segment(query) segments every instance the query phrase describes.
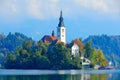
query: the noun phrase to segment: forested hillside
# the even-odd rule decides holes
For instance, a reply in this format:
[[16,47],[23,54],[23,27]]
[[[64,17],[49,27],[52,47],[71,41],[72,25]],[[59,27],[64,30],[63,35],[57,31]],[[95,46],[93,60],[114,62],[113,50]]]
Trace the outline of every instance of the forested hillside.
[[14,52],[17,46],[23,45],[21,44],[26,40],[27,40],[31,39],[26,36],[20,33],[17,33],[17,32],[13,34],[11,33],[10,32],[7,36],[3,34],[0,34],[0,52],[4,54],[11,52]]
[[83,41],[85,43],[89,41],[91,41],[93,47],[99,49],[103,50],[103,51],[105,55],[108,60],[108,61],[112,61],[113,65],[117,68],[120,68],[120,36],[112,36],[103,35],[99,36],[90,36],[86,39]]
[[[31,40],[31,38],[29,38],[23,34],[19,33],[15,32],[17,33],[12,34],[12,33],[7,34],[9,35],[0,34],[0,64],[4,64],[3,63],[4,58],[6,55],[7,54],[11,52],[14,52],[15,51],[17,47],[22,45],[24,41],[29,40]],[[1,68],[1,65],[0,66]]]
[[[91,41],[92,45],[92,47],[97,49],[99,50],[97,51],[102,50],[105,55],[105,57],[106,57],[108,61],[112,61],[113,65],[117,68],[120,68],[120,36],[112,36],[103,35],[99,36],[90,36],[82,42],[85,43],[89,41]],[[15,53],[16,49],[18,46],[22,46],[25,41],[27,41],[32,40],[34,42],[31,38],[29,38],[23,34],[19,33],[13,33],[15,34],[9,33],[8,35],[0,34],[0,64],[4,64],[3,63],[4,57],[7,55],[5,54],[11,53]],[[97,50],[93,50],[95,54],[96,51]],[[81,52],[85,52],[83,51],[85,50],[81,51]],[[1,68],[1,65],[0,66]]]
[[[5,63],[5,68],[8,69],[61,69],[65,70],[66,69],[82,69],[82,64],[83,60],[85,63],[86,59],[81,60],[81,55],[83,55],[87,58],[91,60],[90,67],[90,68],[94,68],[94,67],[96,64],[102,66],[107,66],[107,62],[105,57],[104,56],[103,52],[101,50],[97,50],[93,48],[92,47],[90,42],[89,42],[84,45],[82,44],[81,40],[77,39],[75,39],[74,42],[80,44],[80,49],[81,47],[79,54],[73,55],[71,55],[70,48],[65,45],[61,42],[56,42],[48,43],[50,42],[45,43],[40,40],[40,41],[34,43],[33,40],[28,40],[23,43],[22,46],[19,46],[16,51],[15,53],[11,53],[6,56],[4,61]],[[73,43],[72,41],[70,44]]]

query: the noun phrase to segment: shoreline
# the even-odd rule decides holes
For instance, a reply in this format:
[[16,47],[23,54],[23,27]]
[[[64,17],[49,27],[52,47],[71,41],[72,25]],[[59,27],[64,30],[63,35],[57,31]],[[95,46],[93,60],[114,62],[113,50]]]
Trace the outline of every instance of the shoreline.
[[52,75],[56,74],[57,75],[69,75],[82,74],[107,74],[116,73],[120,73],[120,70],[23,70],[9,69],[0,69],[0,75]]

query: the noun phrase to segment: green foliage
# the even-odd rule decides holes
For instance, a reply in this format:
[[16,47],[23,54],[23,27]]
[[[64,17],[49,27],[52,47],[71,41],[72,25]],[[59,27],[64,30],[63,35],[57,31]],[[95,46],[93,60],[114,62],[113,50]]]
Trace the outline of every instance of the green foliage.
[[103,66],[107,66],[108,64],[106,59],[102,51],[100,50],[98,50],[94,49],[90,56],[90,58],[92,62],[92,64],[95,64]]
[[81,69],[82,67],[81,62],[83,61],[81,60],[79,55],[75,56],[77,57],[73,57],[72,62],[72,68],[75,69]]
[[7,57],[5,61],[5,67],[9,69],[13,69],[17,67],[15,67],[16,65],[16,57],[13,53],[9,53],[11,54],[7,55]]
[[4,63],[3,60],[4,62],[4,57],[5,57],[3,53],[0,53],[0,68],[2,68],[4,64]]
[[91,74],[91,76],[90,80],[106,80],[107,78],[107,74],[102,74],[98,75],[94,74]]
[[51,48],[48,54],[48,57],[50,61],[51,63],[52,61],[51,66],[54,70],[55,69],[68,69],[72,68],[71,64],[72,66],[71,59],[70,52],[68,48],[66,48],[66,46],[62,43],[57,43],[59,44],[55,44],[55,46],[51,47]]
[[90,56],[93,51],[91,44],[91,42],[87,42],[84,47],[85,51],[85,57],[90,58]]
[[85,57],[89,58],[91,61],[91,67],[92,67],[96,64],[102,66],[107,66],[108,64],[108,63],[102,51],[100,50],[99,50],[92,48],[91,43],[90,41],[86,43],[84,47],[85,51]]
[[41,55],[42,53],[43,52],[39,50],[43,50],[43,48],[33,48],[35,47],[33,43],[33,41],[29,40],[28,40],[24,42],[23,45],[18,47],[15,54],[12,53],[7,56],[5,62],[5,68],[11,69],[11,68],[15,69],[13,68],[18,69],[48,69],[50,64],[50,63],[49,59],[45,56]]
[[[80,58],[80,56],[75,57],[73,58],[75,59],[71,60],[70,50],[62,43],[58,43],[54,45],[51,44],[51,45],[44,43],[40,41],[36,44],[36,49],[34,45],[35,44],[30,44],[34,42],[32,42],[28,40],[29,41],[25,41],[23,45],[18,47],[15,53],[12,53],[8,55],[7,56],[5,60],[5,68],[10,69],[81,69]],[[34,50],[31,50],[32,49]]]
[[20,33],[17,33],[17,32],[13,34],[11,33],[10,32],[7,36],[3,34],[0,34],[0,53],[1,51],[4,55],[5,54],[12,52],[16,52],[15,51],[17,47],[22,45],[23,42],[27,40],[31,40],[31,39],[24,35]]
[[112,65],[116,67],[116,68],[120,68],[120,53],[119,55],[120,51],[120,36],[110,36],[104,35],[98,36],[100,35],[96,36],[89,36],[86,40],[85,38],[84,43],[88,42],[89,41],[93,42],[92,43],[92,47],[97,49],[101,49],[103,52],[105,56],[108,61],[112,61]]
[[48,51],[48,46],[49,48],[50,43],[44,43],[41,41],[39,41],[38,44],[39,51],[43,54],[41,55],[46,55]]
[[32,40],[27,40],[29,41],[24,41],[22,46],[24,46],[22,47],[26,50],[30,50],[32,47]]
[[[86,56],[84,57],[90,59],[92,62],[90,66],[92,67],[96,64],[103,66],[106,66],[107,64],[107,62],[102,51],[101,50],[97,50],[93,48],[92,49],[91,42],[87,42],[84,46],[81,41],[82,40],[77,39],[74,41],[78,44],[79,44],[81,54],[74,56],[71,57],[70,53],[70,49],[66,47],[66,45],[65,44],[61,42],[55,43],[43,43],[41,40],[37,42],[35,42],[32,40],[25,40],[21,46],[17,47],[15,52],[8,54],[5,59],[5,68],[10,69],[80,69],[82,68],[81,63],[82,61],[80,57],[82,55]],[[12,35],[11,33],[7,36],[11,36]]]
[[37,55],[39,54],[35,54],[31,56],[30,59],[31,63],[30,66],[31,64],[31,69],[49,69],[50,67],[50,63],[49,59],[45,56]]

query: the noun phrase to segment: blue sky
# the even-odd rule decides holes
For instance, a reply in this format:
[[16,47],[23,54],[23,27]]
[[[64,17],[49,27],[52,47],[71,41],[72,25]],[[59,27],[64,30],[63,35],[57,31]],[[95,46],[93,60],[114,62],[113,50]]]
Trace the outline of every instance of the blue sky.
[[67,40],[68,42],[75,38],[79,38],[81,37],[84,39],[88,37],[90,35],[100,35],[104,34],[111,35],[120,35],[120,0],[0,0],[0,33],[4,33],[7,34],[10,32],[14,33],[15,32],[20,32],[28,36],[33,38],[33,39],[37,40],[41,39],[44,35],[50,35],[53,29],[54,30],[56,31],[57,24],[58,25],[60,13],[61,9],[63,12],[64,22],[67,29]]

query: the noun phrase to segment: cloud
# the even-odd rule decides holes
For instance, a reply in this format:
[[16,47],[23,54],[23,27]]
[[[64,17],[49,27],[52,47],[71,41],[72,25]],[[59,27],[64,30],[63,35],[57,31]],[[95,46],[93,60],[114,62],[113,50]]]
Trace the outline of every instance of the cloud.
[[86,8],[97,11],[101,13],[111,13],[109,14],[114,13],[119,13],[120,12],[119,8],[120,6],[116,6],[117,3],[120,4],[120,1],[116,0],[75,0],[76,4],[77,4],[82,7]]
[[[64,14],[64,16],[68,17],[72,16],[77,13],[82,12],[83,9],[88,9],[92,11],[95,11],[100,13],[115,14],[119,14],[120,12],[120,1],[118,0],[0,0],[0,16],[5,18],[7,20],[8,18],[13,19],[19,20],[23,18],[30,18],[41,19],[45,19],[58,18],[60,10],[63,10]],[[78,14],[74,16],[78,16],[81,14]]]
[[17,12],[18,9],[19,11],[18,6],[16,2],[16,0],[3,0],[1,1],[0,2],[0,15],[7,16],[7,15],[10,16],[15,15]]
[[[34,17],[43,19],[48,18],[52,18],[50,17],[54,18],[58,17],[59,13],[61,9],[65,12],[63,13],[67,13],[71,11],[70,10],[68,7],[69,3],[66,5],[62,5],[67,2],[63,1],[64,0],[45,0],[47,1],[43,0],[28,0],[27,2],[27,6],[28,14],[33,16]],[[65,0],[67,1],[69,0]]]
[[63,10],[65,15],[69,15],[67,14],[70,13],[71,9],[69,4],[71,3],[68,3],[72,1],[66,0],[67,1],[61,0],[0,0],[0,16],[9,17],[7,18],[12,17],[18,17],[16,18],[28,17],[42,19],[57,18],[58,18],[60,10]]

